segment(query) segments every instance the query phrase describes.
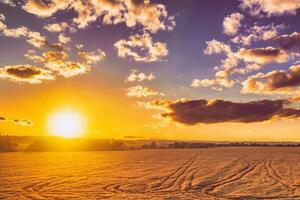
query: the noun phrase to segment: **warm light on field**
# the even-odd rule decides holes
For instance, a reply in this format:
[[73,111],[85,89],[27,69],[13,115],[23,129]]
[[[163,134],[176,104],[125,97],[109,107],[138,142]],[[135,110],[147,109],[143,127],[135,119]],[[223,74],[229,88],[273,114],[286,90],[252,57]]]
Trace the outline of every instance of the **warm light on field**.
[[75,112],[71,111],[65,111],[63,112],[59,112],[49,116],[48,123],[48,128],[51,133],[51,134],[64,137],[76,137],[81,135],[83,131],[83,127],[84,123],[83,117],[79,114]]

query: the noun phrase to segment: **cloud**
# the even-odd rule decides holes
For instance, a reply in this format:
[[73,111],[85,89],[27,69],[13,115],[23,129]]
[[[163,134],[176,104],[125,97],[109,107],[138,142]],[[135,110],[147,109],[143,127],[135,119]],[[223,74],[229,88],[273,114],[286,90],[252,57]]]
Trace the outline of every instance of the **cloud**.
[[86,63],[89,64],[95,64],[101,61],[105,58],[106,54],[100,49],[95,50],[97,51],[86,52],[82,51],[78,52],[79,57]]
[[88,63],[69,61],[65,59],[69,58],[65,52],[59,52],[50,51],[43,53],[43,55],[41,55],[45,58],[45,62],[44,64],[45,68],[58,73],[58,74],[67,78],[76,76],[82,74],[84,74],[90,71],[91,67]]
[[205,50],[204,49],[204,54],[209,55],[213,54],[228,53],[232,52],[230,46],[222,42],[218,41],[214,39],[210,41],[207,41],[205,42],[207,46]]
[[10,119],[6,117],[2,116],[0,116],[0,123],[1,121],[4,122],[11,122],[18,125],[23,126],[32,126],[33,124],[33,122],[29,120],[21,119]]
[[13,7],[16,7],[16,4],[11,0],[0,0],[0,3]]
[[28,50],[24,55],[26,58],[32,61],[37,63],[41,62],[45,62],[45,58],[41,56],[36,55],[36,51],[34,50]]
[[285,24],[275,25],[272,22],[272,24],[264,26],[255,25],[247,29],[246,28],[245,34],[241,34],[231,39],[232,42],[238,44],[242,44],[243,46],[247,46],[251,45],[251,43],[256,41],[258,40],[262,40],[264,41],[269,40],[274,38],[278,35],[280,31],[286,28]]
[[66,36],[64,35],[66,34],[61,33],[60,35],[59,33],[58,40],[60,44],[66,44],[70,42],[71,42],[71,38]]
[[50,32],[62,32],[66,30],[68,27],[69,29],[69,27],[68,23],[64,22],[59,22],[61,23],[46,24],[48,25],[44,26],[44,30],[45,29]]
[[290,51],[296,50],[298,53],[300,50],[300,34],[299,32],[295,32],[289,35],[282,35],[275,38],[275,41],[279,42],[281,48],[285,50],[292,50]]
[[22,120],[17,119],[13,120],[14,122],[15,123],[22,126],[32,126],[33,123],[31,121],[27,120]]
[[43,1],[39,0],[27,0],[25,4],[22,7],[23,9],[29,13],[36,15],[43,18],[52,16],[52,15],[60,10],[62,10],[67,9],[70,3],[70,1],[69,0],[63,1],[65,0],[52,0],[48,3],[44,3]]
[[296,94],[300,92],[294,87],[299,87],[300,85],[300,65],[295,65],[290,67],[287,71],[282,70],[278,70],[272,71],[268,73],[259,73],[255,75],[249,77],[249,78],[242,82],[243,87],[242,89],[242,93],[261,93],[272,94],[276,93],[289,94]]
[[298,118],[300,117],[300,110],[289,107],[288,106],[290,102],[286,100],[264,100],[244,102],[236,102],[220,100],[207,100],[202,99],[198,100],[190,100],[164,101],[157,100],[150,103],[155,105],[153,106],[158,106],[162,105],[161,111],[162,110],[166,112],[159,115],[163,118],[166,118],[174,122],[189,125],[203,124],[226,123],[243,123],[260,122],[267,121],[275,119]]
[[46,80],[54,80],[55,78],[50,71],[43,69],[30,65],[13,65],[11,66],[7,66],[0,68],[0,79],[5,79],[20,83],[25,82],[34,84],[41,83]]
[[119,0],[115,1],[107,0],[96,0],[86,1],[80,0],[72,1],[52,0],[47,3],[45,3],[40,0],[29,0],[23,5],[23,9],[27,12],[42,18],[49,17],[60,11],[67,11],[72,10],[77,15],[71,19],[76,24],[78,28],[86,28],[90,24],[101,19],[103,24],[114,24],[125,23],[128,27],[132,28],[140,25],[144,30],[155,33],[159,30],[173,30],[175,23],[173,16],[169,16],[165,6],[162,4],[158,4],[152,3],[148,0],[137,1],[133,0]]
[[127,96],[132,97],[136,97],[140,98],[142,97],[157,96],[157,95],[164,96],[164,94],[154,90],[150,88],[145,87],[138,85],[137,86],[131,87],[127,89]]
[[235,82],[234,80],[230,80],[229,77],[232,73],[230,70],[220,70],[215,73],[215,78],[213,79],[205,79],[201,80],[197,79],[194,79],[191,84],[191,87],[196,87],[194,88],[201,87],[208,87],[213,86],[212,89],[217,90],[222,90],[222,88],[217,86],[221,86],[229,88],[234,87],[232,86],[236,83]]
[[251,15],[256,16],[262,15],[264,13],[268,15],[266,16],[277,16],[287,14],[291,15],[295,15],[298,8],[299,10],[300,6],[300,0],[239,0],[241,1],[241,3],[240,7],[244,10],[248,11]]
[[41,35],[41,33],[33,31],[30,31],[27,27],[23,26],[15,28],[11,28],[7,26],[4,22],[5,22],[5,16],[1,14],[0,15],[0,34],[6,37],[12,37],[17,38],[24,37],[28,43],[35,47],[39,49],[50,49],[61,50],[64,48],[59,44],[53,44],[48,41],[46,36]]
[[245,61],[248,62],[254,62],[260,64],[266,64],[272,62],[283,63],[288,61],[290,55],[285,51],[279,48],[269,47],[265,47],[267,48],[259,48],[249,49],[241,48],[238,52],[239,57]]
[[163,4],[154,4],[149,2],[151,1],[147,0],[146,0],[142,3],[136,3],[139,1],[130,0],[126,0],[128,1],[124,1],[124,2],[127,7],[127,11],[125,15],[126,23],[128,27],[134,27],[139,24],[143,25],[145,29],[153,33],[155,33],[159,30],[173,30],[173,29],[175,25],[174,16],[168,16],[168,12]]
[[28,28],[23,26],[16,28],[9,28],[5,23],[6,18],[5,17],[4,15],[0,13],[0,31],[1,35],[8,37],[12,37],[17,38],[22,36],[26,36],[28,33]]
[[151,73],[148,75],[144,73],[140,72],[139,74],[137,69],[132,69],[130,74],[125,81],[126,82],[141,82],[146,80],[151,81],[155,79],[157,77],[152,73]]
[[68,60],[68,54],[62,51],[50,51],[44,52],[41,56],[37,55],[36,56],[36,52],[32,50],[27,52],[24,56],[35,62],[40,62],[46,69],[56,73],[57,74],[67,78],[72,77],[79,75],[88,73],[91,69],[91,64],[96,64],[104,59],[105,55],[105,54],[102,50],[98,49],[96,51],[86,52],[82,51],[78,52],[78,56],[80,60],[81,61],[74,61]]
[[221,42],[214,39],[210,41],[206,41],[207,47],[204,51],[204,54],[210,55],[213,54],[221,54],[221,53],[225,55],[225,58],[221,60],[221,66],[217,66],[213,69],[217,70],[213,79],[194,79],[191,84],[190,86],[193,87],[212,87],[213,90],[222,91],[224,86],[225,87],[229,88],[233,87],[236,81],[229,78],[230,75],[238,73],[247,72],[250,70],[243,70],[242,68],[236,69],[239,63],[239,59],[235,52],[232,51],[230,46],[222,42]]
[[232,14],[224,18],[223,25],[223,33],[227,35],[236,35],[241,25],[241,21],[244,19],[244,15],[241,14],[237,12],[236,13],[232,13]]
[[39,49],[50,49],[59,50],[63,50],[63,46],[62,48],[61,44],[53,44],[48,41],[46,36],[42,36],[39,32],[35,32],[29,31],[27,35],[27,42],[33,46]]
[[0,121],[6,121],[8,119],[6,117],[0,116]]
[[138,34],[130,36],[128,40],[123,40],[125,39],[120,40],[114,44],[114,46],[117,50],[118,52],[118,56],[122,58],[129,57],[133,59],[138,62],[152,62],[161,61],[163,57],[167,56],[168,55],[168,51],[166,43],[158,42],[153,42],[152,37],[147,33],[146,33],[142,35],[138,35]]

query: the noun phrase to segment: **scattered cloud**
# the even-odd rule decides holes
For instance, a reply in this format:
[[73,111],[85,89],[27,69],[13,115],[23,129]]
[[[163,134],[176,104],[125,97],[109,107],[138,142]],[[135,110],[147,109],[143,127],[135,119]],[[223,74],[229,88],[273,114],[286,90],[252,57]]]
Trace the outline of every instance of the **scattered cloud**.
[[68,57],[66,53],[64,52],[59,52],[49,51],[42,54],[45,59],[45,63],[44,64],[45,68],[58,73],[58,74],[67,78],[69,77],[73,77],[82,74],[84,74],[90,71],[91,67],[89,64],[81,62],[77,62],[71,61],[66,60]]
[[68,8],[70,3],[70,1],[53,0],[48,3],[44,3],[43,1],[39,0],[27,0],[25,4],[21,7],[26,11],[34,15],[36,15],[43,18],[52,16],[52,15],[60,10],[63,10]]
[[241,25],[241,21],[244,19],[244,15],[240,13],[236,12],[237,13],[232,13],[232,14],[224,18],[223,25],[223,33],[227,35],[236,35],[238,33],[238,29],[239,29]]
[[272,94],[276,93],[289,94],[295,94],[299,93],[300,79],[300,65],[295,65],[290,67],[287,71],[282,70],[278,70],[272,71],[268,73],[259,73],[249,77],[249,78],[242,82],[243,87],[242,89],[242,93],[261,93]]
[[32,31],[27,28],[28,27],[22,26],[16,28],[12,28],[8,27],[5,23],[5,16],[2,14],[0,14],[0,34],[6,37],[20,38],[21,37],[25,38],[27,42],[36,48],[41,49],[50,49],[61,50],[64,48],[59,44],[54,44],[48,41],[47,37],[42,35],[40,32]]
[[29,0],[21,7],[27,12],[42,18],[50,17],[59,12],[72,10],[77,15],[71,21],[77,25],[77,28],[86,28],[90,24],[98,20],[101,20],[103,24],[114,24],[125,23],[127,27],[133,28],[134,27],[141,26],[144,30],[155,33],[159,30],[173,30],[175,23],[174,16],[169,16],[165,6],[161,4],[152,3],[148,0],[137,1],[133,0],[121,0],[115,1],[101,0],[85,1],[81,0],[73,1],[69,1],[53,0],[49,3],[45,3],[40,0]]
[[138,86],[131,87],[127,89],[127,96],[132,97],[136,97],[141,98],[141,97],[158,96],[156,95],[164,96],[164,94],[154,90],[150,88],[144,87],[140,85],[136,85]]
[[101,61],[105,58],[106,55],[105,52],[100,49],[98,49],[95,51],[88,52],[82,51],[78,52],[79,57],[86,63],[89,64],[95,64]]
[[142,72],[138,73],[138,70],[134,69],[132,69],[130,74],[125,81],[126,82],[141,82],[146,80],[151,81],[155,79],[157,77],[152,73],[151,73],[148,75]]
[[36,51],[31,50],[26,53],[25,56],[26,57],[31,60],[35,62],[39,62],[43,64],[43,65],[46,69],[59,74],[60,75],[66,77],[66,78],[88,73],[91,69],[91,64],[96,64],[101,61],[105,58],[105,54],[102,50],[98,49],[95,51],[88,52],[82,51],[78,52],[79,61],[74,61],[68,60],[68,54],[62,51],[50,51],[44,52],[41,56],[37,55],[36,56]]
[[0,3],[13,7],[16,7],[16,3],[15,3],[11,0],[0,0]]
[[71,38],[66,36],[65,34],[61,33],[60,35],[59,33],[58,40],[60,44],[66,44],[70,42],[71,42]]
[[222,42],[218,41],[214,39],[210,41],[206,41],[206,45],[207,45],[206,49],[204,50],[204,54],[209,55],[215,54],[228,53],[232,52],[230,46]]
[[274,38],[278,35],[280,31],[285,29],[286,27],[284,24],[276,25],[272,24],[264,26],[260,26],[256,24],[248,29],[246,29],[245,34],[240,34],[235,37],[231,39],[232,42],[237,44],[241,44],[244,46],[248,46],[252,44],[252,42],[254,42],[260,40],[266,41]]
[[213,86],[212,89],[220,91],[222,90],[222,88],[218,86],[222,86],[224,87],[231,88],[235,83],[235,81],[234,80],[230,80],[229,77],[232,74],[231,71],[227,70],[220,70],[215,73],[215,78],[213,79],[205,79],[201,80],[197,79],[194,79],[191,84],[191,87],[196,87],[194,88],[201,87],[208,87]]
[[142,35],[138,35],[138,34],[130,36],[128,40],[123,40],[125,39],[120,40],[114,44],[114,46],[117,50],[118,52],[118,56],[122,58],[129,57],[133,59],[138,62],[152,62],[161,61],[163,57],[167,56],[168,55],[168,51],[166,43],[158,42],[153,42],[152,37],[147,33],[146,33]]
[[248,11],[251,15],[256,16],[260,16],[264,14],[265,14],[270,17],[271,16],[277,16],[287,14],[291,15],[295,15],[298,8],[299,10],[300,6],[300,0],[239,0],[242,2],[241,3],[240,7],[244,10]]
[[50,32],[64,32],[68,27],[69,29],[69,27],[68,23],[64,22],[59,23],[47,24],[48,25],[44,26],[44,30],[45,29]]

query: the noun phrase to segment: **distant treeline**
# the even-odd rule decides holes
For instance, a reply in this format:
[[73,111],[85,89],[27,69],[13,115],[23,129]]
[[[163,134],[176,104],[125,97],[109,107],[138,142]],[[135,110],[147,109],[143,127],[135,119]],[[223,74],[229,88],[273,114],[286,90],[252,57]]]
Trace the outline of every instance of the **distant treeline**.
[[0,136],[0,152],[16,152],[20,151],[27,152],[60,151],[122,151],[127,150],[150,149],[177,149],[200,148],[232,147],[300,147],[300,143],[288,143],[262,142],[200,142],[166,141],[133,140],[124,140],[102,139],[80,139],[76,138],[70,139],[65,138],[49,137],[41,137],[19,136]]

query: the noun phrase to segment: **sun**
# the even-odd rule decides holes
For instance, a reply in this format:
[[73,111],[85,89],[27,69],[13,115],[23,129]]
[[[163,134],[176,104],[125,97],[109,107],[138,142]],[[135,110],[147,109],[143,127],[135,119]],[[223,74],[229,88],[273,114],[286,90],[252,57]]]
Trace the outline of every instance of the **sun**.
[[48,121],[48,128],[51,134],[53,135],[65,137],[77,137],[83,134],[84,119],[83,118],[79,113],[72,111],[61,111],[63,112],[58,112],[53,114],[49,116]]

